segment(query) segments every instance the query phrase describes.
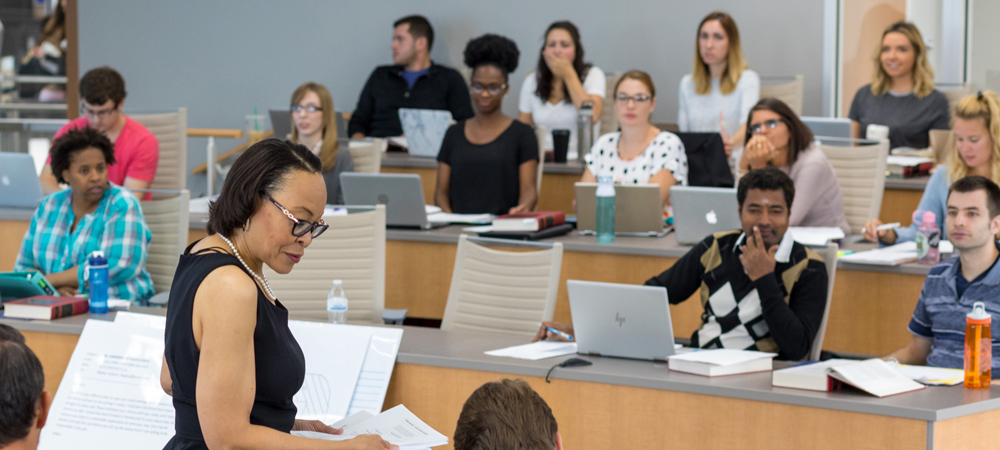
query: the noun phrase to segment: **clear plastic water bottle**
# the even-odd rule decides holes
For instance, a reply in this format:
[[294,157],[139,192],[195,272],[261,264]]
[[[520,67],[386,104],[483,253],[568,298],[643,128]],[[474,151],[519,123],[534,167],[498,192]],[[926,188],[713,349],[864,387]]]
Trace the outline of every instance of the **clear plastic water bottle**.
[[87,270],[85,274],[88,282],[89,306],[90,313],[99,314],[103,314],[108,312],[108,268],[107,261],[102,251],[95,251],[90,254],[88,259]]
[[348,300],[344,290],[342,280],[333,280],[333,285],[328,295],[327,302],[328,322],[341,324],[346,323],[347,319]]
[[577,160],[583,160],[586,153],[589,152],[593,144],[593,133],[594,117],[593,102],[589,100],[585,100],[578,111],[577,130]]
[[598,186],[596,192],[596,243],[610,243],[614,242],[615,236],[615,191],[613,182],[613,178],[609,175],[598,177]]
[[[940,262],[939,244],[941,236],[941,231],[936,224],[936,216],[934,212],[928,211],[923,213],[916,235],[916,242],[918,263],[928,265],[935,265]],[[918,222],[918,212],[914,213],[914,222]]]

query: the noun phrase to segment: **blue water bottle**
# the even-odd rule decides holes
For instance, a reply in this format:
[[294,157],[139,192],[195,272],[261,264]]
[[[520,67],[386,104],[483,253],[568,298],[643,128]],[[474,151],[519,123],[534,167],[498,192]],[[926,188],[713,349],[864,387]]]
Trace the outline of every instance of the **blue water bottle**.
[[107,261],[102,251],[94,251],[89,256],[86,272],[86,277],[89,284],[89,305],[90,313],[99,314],[103,314],[108,312],[108,270]]
[[596,243],[612,243],[615,238],[615,191],[612,176],[605,175],[598,178],[598,186],[596,192]]

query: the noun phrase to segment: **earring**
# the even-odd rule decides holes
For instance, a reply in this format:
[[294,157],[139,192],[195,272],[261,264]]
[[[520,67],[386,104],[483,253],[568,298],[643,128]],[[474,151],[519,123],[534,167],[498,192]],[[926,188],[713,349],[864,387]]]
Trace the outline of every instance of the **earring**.
[[242,227],[244,232],[248,232],[251,220],[252,219],[248,218]]

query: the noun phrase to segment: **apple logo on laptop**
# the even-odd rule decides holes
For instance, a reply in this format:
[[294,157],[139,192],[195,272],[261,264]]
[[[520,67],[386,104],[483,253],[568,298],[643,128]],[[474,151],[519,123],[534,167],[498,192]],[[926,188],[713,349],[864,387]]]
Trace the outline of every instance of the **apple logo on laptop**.
[[714,210],[710,210],[706,215],[705,217],[707,222],[710,224],[714,225],[718,223],[717,215]]
[[377,199],[379,204],[387,204],[389,200],[388,196],[384,194],[380,194]]
[[9,177],[6,175],[2,175],[4,176],[0,177],[0,183],[1,183],[5,186],[10,186],[11,183]]

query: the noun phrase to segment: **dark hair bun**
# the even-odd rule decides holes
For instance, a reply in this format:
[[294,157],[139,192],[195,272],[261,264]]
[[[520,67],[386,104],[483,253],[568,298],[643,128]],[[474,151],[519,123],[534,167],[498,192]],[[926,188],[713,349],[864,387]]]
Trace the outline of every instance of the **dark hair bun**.
[[473,70],[480,66],[487,65],[493,65],[501,69],[505,75],[511,73],[517,68],[520,54],[516,44],[508,38],[494,34],[486,34],[469,41],[464,52],[464,63]]

